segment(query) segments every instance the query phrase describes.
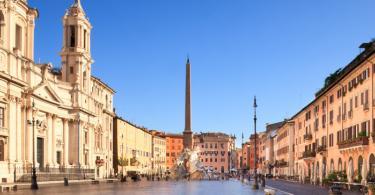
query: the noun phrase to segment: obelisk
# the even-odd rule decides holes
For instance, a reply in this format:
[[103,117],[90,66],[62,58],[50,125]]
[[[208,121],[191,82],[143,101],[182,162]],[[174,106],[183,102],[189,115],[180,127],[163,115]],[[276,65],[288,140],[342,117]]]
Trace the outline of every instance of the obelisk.
[[183,143],[184,149],[193,149],[193,133],[191,129],[191,83],[191,78],[190,61],[188,56],[186,64],[186,78],[185,105],[185,128],[183,134]]

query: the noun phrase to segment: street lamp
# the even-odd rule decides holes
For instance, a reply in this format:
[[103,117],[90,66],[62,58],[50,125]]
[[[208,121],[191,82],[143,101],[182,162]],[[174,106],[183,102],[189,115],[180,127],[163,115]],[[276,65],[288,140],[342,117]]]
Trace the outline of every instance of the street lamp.
[[257,140],[256,123],[257,119],[256,112],[257,105],[256,101],[256,97],[254,97],[254,105],[253,103],[254,111],[254,130],[255,134],[254,143],[255,141],[254,146],[254,182],[253,189],[259,189],[258,183],[257,172]]
[[[35,120],[34,115],[32,116],[32,120],[27,120],[28,124],[31,125],[32,125],[32,136],[33,144],[32,148],[33,152],[33,161],[32,170],[31,185],[31,189],[34,190],[38,190],[37,178],[36,174],[35,159],[35,125],[39,125],[40,123],[40,121],[39,120]],[[35,104],[33,100],[32,104],[32,108],[34,112],[35,106]]]

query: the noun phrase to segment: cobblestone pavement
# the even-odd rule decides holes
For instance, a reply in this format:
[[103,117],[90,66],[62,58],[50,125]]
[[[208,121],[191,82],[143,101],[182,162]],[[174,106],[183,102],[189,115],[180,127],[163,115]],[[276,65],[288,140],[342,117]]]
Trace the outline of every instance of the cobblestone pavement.
[[23,194],[28,195],[79,195],[94,195],[117,194],[142,195],[193,195],[263,195],[265,191],[261,190],[256,191],[252,190],[250,185],[244,184],[236,180],[232,180],[228,181],[194,181],[164,182],[149,182],[145,181],[139,182],[131,182],[107,184],[106,183],[95,185],[90,184],[80,185],[72,185],[65,187],[61,185],[44,187],[42,185],[39,190],[35,191],[27,190],[22,190],[15,192],[5,193],[11,195],[19,195]]
[[[328,193],[328,189],[308,184],[302,184],[293,182],[277,180],[266,180],[266,185],[295,195],[327,195]],[[362,193],[356,192],[342,191],[344,195],[359,195]]]

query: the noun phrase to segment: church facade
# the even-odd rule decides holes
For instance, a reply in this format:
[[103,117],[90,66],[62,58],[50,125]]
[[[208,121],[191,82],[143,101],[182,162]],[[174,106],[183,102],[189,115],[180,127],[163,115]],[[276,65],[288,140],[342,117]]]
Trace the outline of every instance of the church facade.
[[76,0],[66,12],[63,18],[63,44],[61,54],[61,68],[55,68],[50,64],[37,64],[34,60],[34,37],[35,21],[38,16],[38,10],[31,8],[26,0],[0,0],[0,182],[4,183],[25,180],[31,172],[31,168],[34,160],[37,169],[38,177],[42,179],[42,172],[67,174],[65,173],[82,173],[79,171],[85,170],[87,176],[98,178],[109,177],[113,172],[112,166],[113,162],[113,103],[114,90],[99,79],[91,75],[91,70],[93,61],[90,50],[90,35],[92,27],[85,13],[79,0]]

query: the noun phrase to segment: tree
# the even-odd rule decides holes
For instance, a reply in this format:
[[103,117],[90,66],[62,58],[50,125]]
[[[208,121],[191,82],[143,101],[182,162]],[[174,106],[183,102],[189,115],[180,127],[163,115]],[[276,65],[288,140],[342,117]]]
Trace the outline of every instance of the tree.
[[342,70],[340,67],[339,69],[329,75],[325,80],[323,89],[327,87],[333,83],[335,81],[336,81],[340,74]]
[[122,175],[124,171],[124,166],[128,166],[129,163],[127,158],[125,157],[120,157],[118,160],[118,165],[122,167]]

